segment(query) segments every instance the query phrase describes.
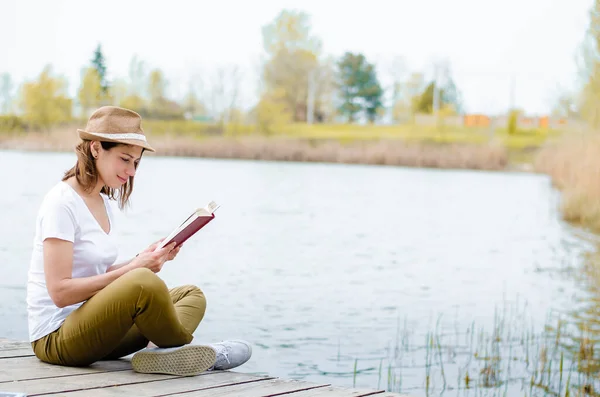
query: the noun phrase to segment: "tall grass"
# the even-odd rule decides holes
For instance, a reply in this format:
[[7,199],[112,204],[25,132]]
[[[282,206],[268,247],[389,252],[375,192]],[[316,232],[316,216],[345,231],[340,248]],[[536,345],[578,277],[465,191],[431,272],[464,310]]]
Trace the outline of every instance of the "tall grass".
[[[229,134],[218,136],[180,134],[149,135],[149,140],[156,149],[158,155],[263,160],[389,165],[419,167],[492,170],[504,170],[508,164],[508,150],[499,144],[485,143],[480,144],[452,142],[446,143],[415,141],[408,141],[400,139],[376,139],[344,140],[340,139],[312,138],[297,136],[258,136]],[[29,133],[7,134],[0,136],[0,148],[26,150],[49,150],[70,151],[76,143],[77,137],[73,130],[61,128],[47,133]]]
[[543,147],[536,156],[534,166],[536,170],[550,175],[553,183],[562,193],[561,198],[561,210],[565,220],[590,229],[596,232],[600,232],[600,136],[591,132],[566,135],[557,141]]
[[387,383],[387,391],[404,393],[408,396],[503,396],[518,397],[551,396],[555,397],[600,396],[600,251],[596,248],[583,253],[583,261],[575,266],[569,265],[555,271],[557,276],[568,278],[575,286],[576,293],[568,307],[557,307],[547,313],[543,325],[533,318],[529,302],[518,299],[504,299],[494,310],[492,320],[483,327],[475,316],[469,326],[461,328],[453,320],[441,322],[441,317],[423,334],[415,332],[415,325],[399,319],[394,339],[389,342],[386,356],[353,361],[354,369],[354,383],[375,388]]
[[[381,379],[387,380],[385,390],[405,394],[409,396],[527,396],[599,396],[600,386],[599,370],[600,358],[592,353],[600,331],[590,332],[588,324],[571,315],[567,321],[559,317],[550,316],[546,325],[537,331],[514,306],[506,303],[509,310],[498,310],[495,323],[491,329],[476,326],[475,319],[472,326],[463,331],[443,329],[437,327],[424,335],[415,335],[408,327],[396,336],[401,339],[391,342],[403,347],[398,350],[390,350],[386,358],[378,360],[378,365],[374,366],[366,360],[353,359],[353,383],[380,389]],[[361,376],[369,375],[369,370],[356,370],[361,367],[370,368],[371,374],[376,375],[378,381],[372,385],[361,381]],[[577,331],[585,327],[585,332]],[[387,372],[383,372],[387,363]]]

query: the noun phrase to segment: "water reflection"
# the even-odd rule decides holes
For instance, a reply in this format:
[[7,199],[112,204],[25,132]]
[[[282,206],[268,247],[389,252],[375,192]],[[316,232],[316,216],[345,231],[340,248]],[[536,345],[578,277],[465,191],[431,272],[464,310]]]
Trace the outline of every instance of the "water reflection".
[[[600,357],[598,353],[598,345],[600,337],[600,249],[585,254],[585,259],[578,271],[572,273],[573,280],[577,283],[579,290],[578,295],[574,297],[572,309],[556,317],[556,325],[547,327],[547,332],[556,341],[554,350],[550,353],[546,352],[539,372],[546,369],[553,377],[548,376],[545,383],[539,382],[540,386],[556,395],[564,396],[568,389],[570,395],[583,395],[598,396],[600,389]],[[550,370],[553,364],[556,370]]]
[[[494,311],[494,324],[492,328],[479,327],[475,317],[470,328],[465,330],[455,329],[453,333],[444,323],[441,317],[426,335],[415,335],[406,324],[398,330],[396,340],[389,350],[389,354],[379,367],[367,369],[382,377],[388,390],[409,393],[416,396],[441,396],[445,395],[468,396],[600,396],[600,250],[599,244],[596,249],[582,254],[584,258],[580,265],[544,270],[562,278],[572,280],[578,289],[569,308],[565,310],[553,309],[547,313],[546,325],[540,330],[535,327],[530,306],[526,300],[507,300]],[[422,387],[414,386],[421,383]]]

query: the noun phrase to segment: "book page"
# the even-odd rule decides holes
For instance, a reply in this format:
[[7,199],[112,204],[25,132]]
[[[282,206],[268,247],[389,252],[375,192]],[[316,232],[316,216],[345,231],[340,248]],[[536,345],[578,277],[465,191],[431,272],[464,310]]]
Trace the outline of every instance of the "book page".
[[205,206],[205,207],[197,209],[196,211],[196,215],[199,216],[209,216],[213,214],[220,207],[216,202],[212,201]]

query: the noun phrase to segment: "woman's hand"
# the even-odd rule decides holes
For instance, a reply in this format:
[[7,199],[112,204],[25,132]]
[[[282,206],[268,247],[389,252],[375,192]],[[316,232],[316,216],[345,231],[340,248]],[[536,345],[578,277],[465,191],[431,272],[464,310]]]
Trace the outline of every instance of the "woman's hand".
[[[181,244],[171,251],[168,256],[166,260],[169,261],[174,260],[177,255],[181,249],[182,245],[184,244]],[[161,239],[151,244],[150,246],[140,253],[151,252],[155,250],[157,246],[161,244],[164,239],[164,238]]]
[[161,239],[153,243],[140,253],[140,254],[146,252],[153,252],[156,248],[164,239],[165,238],[161,238]]
[[174,250],[176,243],[174,242],[160,249],[155,252],[149,248],[153,247],[151,246],[147,249],[134,258],[131,263],[135,268],[139,268],[144,267],[149,269],[155,273],[159,272],[164,264],[169,258]]
[[171,260],[175,259],[175,258],[181,249],[181,248],[183,245],[183,244],[178,246],[169,252],[167,259],[167,261],[171,261]]

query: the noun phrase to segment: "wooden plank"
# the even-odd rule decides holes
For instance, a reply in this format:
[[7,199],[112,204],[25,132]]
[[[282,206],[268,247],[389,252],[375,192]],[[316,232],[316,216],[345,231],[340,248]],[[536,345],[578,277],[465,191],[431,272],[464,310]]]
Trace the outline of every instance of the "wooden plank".
[[171,375],[143,374],[132,372],[129,359],[98,362],[88,367],[70,367],[47,364],[36,358],[29,342],[9,340],[0,338],[0,391],[25,393],[29,396],[64,395],[68,397],[87,396],[98,397],[109,396],[135,395],[140,397],[177,396],[220,396],[225,397],[241,395],[248,397],[291,395],[295,397],[315,396],[348,397],[364,397],[368,396],[387,397],[409,397],[409,396],[377,390],[365,390],[349,389],[322,384],[291,380],[226,371],[207,372],[196,377],[176,377]]
[[179,377],[171,375],[147,374],[136,373],[132,371],[118,371],[109,373],[103,372],[92,373],[58,377],[59,378],[46,378],[26,380],[4,383],[0,383],[0,390],[4,392],[18,392],[33,395],[44,393],[57,393],[75,390],[83,390],[120,385],[133,384],[156,382]]
[[100,372],[107,372],[131,370],[131,363],[125,360],[103,361],[98,362],[86,367],[70,367],[53,365],[42,362],[36,357],[19,357],[17,358],[5,358],[0,361],[0,389],[4,382],[10,382],[22,380],[60,377]]
[[231,397],[235,396],[252,397],[258,397],[282,395],[288,395],[295,396],[298,391],[314,391],[320,388],[330,386],[326,384],[319,384],[302,381],[277,379],[272,379],[264,382],[257,382],[233,385],[224,387],[214,388],[210,388],[178,394],[162,394],[161,397],[165,396],[194,397]]
[[352,389],[332,386],[319,389],[312,391],[293,393],[293,397],[333,397],[364,397],[368,396],[381,397],[410,397],[402,394],[390,393],[384,390],[370,389],[360,389],[350,388]]
[[[93,397],[99,397],[131,395],[138,397],[152,397],[177,394],[196,390],[209,388],[211,390],[224,386],[245,383],[261,383],[274,378],[226,371],[216,371],[202,374],[197,376],[187,377],[179,377],[168,379],[164,379],[152,382],[124,384],[115,386],[91,387],[85,388],[85,385],[80,385],[79,389],[72,389],[66,395],[70,397],[88,396]],[[64,394],[66,391],[57,392],[49,391],[45,391],[40,393],[27,394],[30,396],[56,396]],[[70,378],[63,378],[56,381],[57,384],[61,382]],[[136,377],[143,374],[139,374],[131,372],[132,376]],[[47,388],[50,386],[41,382],[40,385]]]
[[14,349],[20,349],[27,348],[31,350],[32,350],[31,344],[29,342],[23,341],[17,341],[6,339],[0,338],[0,352],[1,350]]
[[0,359],[10,357],[34,356],[33,350],[29,342],[21,341],[14,341],[0,338]]
[[21,357],[29,357],[34,356],[33,350],[30,348],[24,348],[26,349],[20,348],[22,349],[10,349],[0,350],[0,359],[8,358]]

